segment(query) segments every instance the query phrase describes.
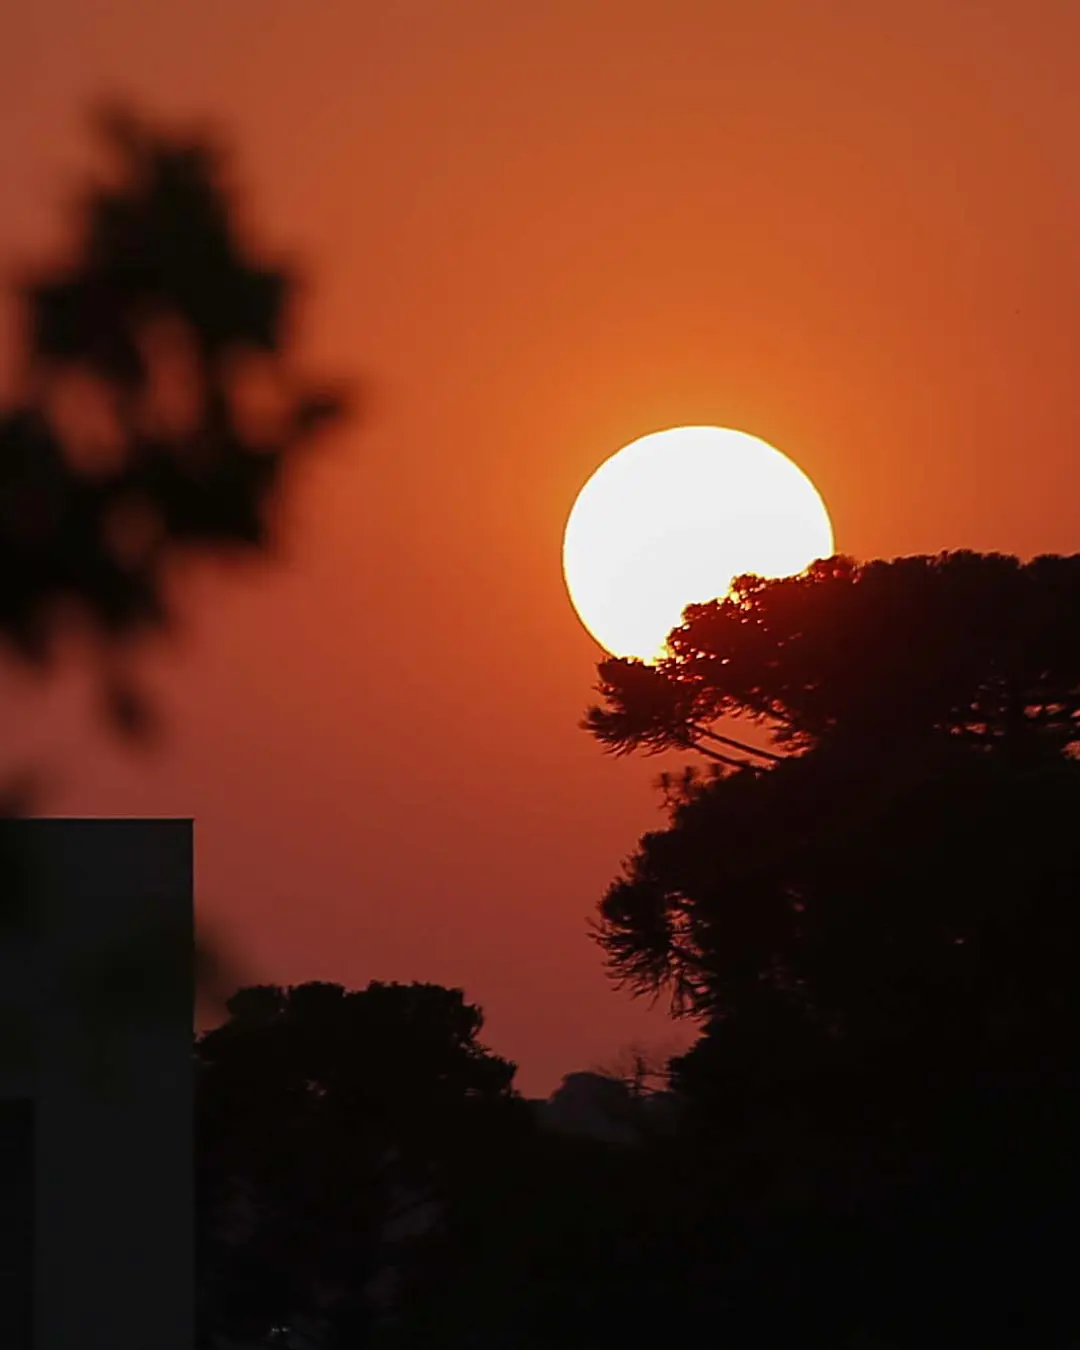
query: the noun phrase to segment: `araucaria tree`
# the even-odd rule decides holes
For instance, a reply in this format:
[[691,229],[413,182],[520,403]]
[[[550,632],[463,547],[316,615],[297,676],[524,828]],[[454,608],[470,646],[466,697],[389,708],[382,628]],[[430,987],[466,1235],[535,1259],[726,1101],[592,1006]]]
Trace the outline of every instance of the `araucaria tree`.
[[[695,749],[720,762],[712,778],[689,778],[674,795],[668,828],[649,834],[601,904],[598,936],[615,976],[640,992],[671,992],[680,1007],[714,1019],[783,1019],[826,1046],[873,1053],[916,1042],[996,1059],[1039,1045],[1043,1056],[1075,1027],[1080,1004],[1071,975],[1080,956],[1080,924],[1074,902],[1080,873],[1080,768],[1074,756],[1080,733],[1080,557],[1042,557],[1026,564],[1004,556],[956,553],[859,565],[841,557],[817,564],[805,576],[777,581],[743,578],[726,599],[690,608],[658,667],[613,660],[600,666],[603,703],[588,712],[585,726],[615,752]],[[730,726],[739,717],[767,731],[771,748],[752,749]]]

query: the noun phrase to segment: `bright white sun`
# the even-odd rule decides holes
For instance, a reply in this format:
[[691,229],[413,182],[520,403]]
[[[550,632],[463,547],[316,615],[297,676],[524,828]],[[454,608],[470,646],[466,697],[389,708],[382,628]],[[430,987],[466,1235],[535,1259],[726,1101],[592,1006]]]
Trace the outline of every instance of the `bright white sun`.
[[735,576],[750,573],[772,578],[798,574],[816,559],[833,555],[833,533],[827,510],[814,485],[790,459],[760,439],[735,430],[706,426],[687,426],[660,431],[633,441],[604,462],[581,489],[567,522],[563,548],[563,569],[570,597],[585,627],[610,654],[653,661],[662,654],[667,636],[680,621],[685,606],[724,596]]

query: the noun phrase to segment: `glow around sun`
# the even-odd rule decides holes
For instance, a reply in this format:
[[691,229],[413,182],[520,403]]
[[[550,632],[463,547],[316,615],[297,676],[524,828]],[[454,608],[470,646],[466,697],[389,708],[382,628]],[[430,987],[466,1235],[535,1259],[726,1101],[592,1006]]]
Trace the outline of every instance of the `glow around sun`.
[[760,439],[735,430],[706,426],[671,428],[636,439],[605,461],[582,488],[567,521],[563,547],[563,569],[570,597],[585,627],[610,654],[653,661],[662,654],[668,633],[680,623],[684,607],[724,596],[735,576],[750,573],[772,578],[798,574],[816,559],[833,555],[833,532],[826,507],[811,481],[790,459]]

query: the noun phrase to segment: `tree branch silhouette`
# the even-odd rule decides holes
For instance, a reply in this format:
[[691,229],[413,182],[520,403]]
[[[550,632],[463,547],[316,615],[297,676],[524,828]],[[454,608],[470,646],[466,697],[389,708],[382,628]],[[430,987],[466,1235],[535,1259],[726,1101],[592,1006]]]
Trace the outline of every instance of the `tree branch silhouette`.
[[[81,633],[97,676],[103,713],[112,731],[133,744],[147,744],[161,725],[157,707],[132,674],[129,657],[139,643],[178,624],[177,591],[182,563],[271,554],[275,545],[274,510],[289,475],[326,431],[340,423],[348,405],[343,387],[305,374],[298,360],[291,320],[298,280],[289,268],[261,256],[242,227],[227,181],[227,159],[210,136],[154,126],[124,107],[99,108],[94,124],[107,159],[107,171],[86,186],[77,204],[69,249],[51,268],[21,278],[15,296],[21,321],[11,406],[0,410],[0,640],[10,657],[46,677],[60,663],[63,635]],[[34,782],[11,781],[5,802],[9,814],[23,814],[35,805]],[[3,889],[4,918],[17,899],[10,874]]]

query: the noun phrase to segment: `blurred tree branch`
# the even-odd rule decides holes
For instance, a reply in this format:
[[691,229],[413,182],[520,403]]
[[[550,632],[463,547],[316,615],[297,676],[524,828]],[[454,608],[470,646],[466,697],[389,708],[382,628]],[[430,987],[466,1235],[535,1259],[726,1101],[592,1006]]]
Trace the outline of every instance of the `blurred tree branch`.
[[[180,560],[267,554],[274,542],[272,511],[289,469],[347,410],[343,389],[308,377],[298,366],[290,322],[296,279],[287,269],[258,258],[240,228],[225,180],[226,159],[210,138],[157,129],[124,108],[107,107],[94,118],[111,170],[87,187],[77,205],[71,251],[44,273],[24,276],[16,288],[22,342],[15,359],[13,402],[0,410],[0,640],[11,658],[47,675],[61,662],[59,638],[75,631],[88,639],[105,717],[114,733],[132,743],[146,743],[158,728],[158,709],[131,673],[129,657],[138,642],[177,625],[174,578]],[[34,778],[21,775],[7,783],[0,808],[11,817],[38,807]],[[21,887],[13,868],[4,867],[0,922],[12,921]],[[224,975],[209,952],[196,961],[204,985]]]

